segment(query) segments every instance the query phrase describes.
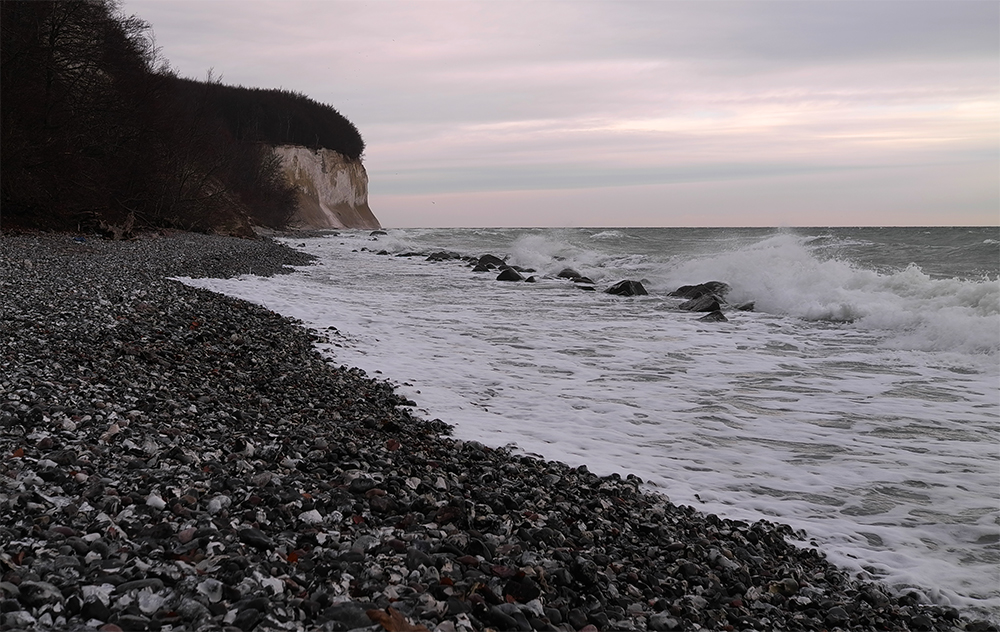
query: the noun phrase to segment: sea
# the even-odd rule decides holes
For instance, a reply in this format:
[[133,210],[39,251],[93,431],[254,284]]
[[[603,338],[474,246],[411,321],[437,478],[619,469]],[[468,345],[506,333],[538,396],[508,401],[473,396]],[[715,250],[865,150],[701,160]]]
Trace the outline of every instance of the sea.
[[[456,437],[556,460],[601,474],[637,474],[648,490],[722,518],[787,523],[799,534],[796,545],[819,548],[830,561],[861,577],[999,622],[1000,614],[1000,227],[887,228],[733,228],[397,229],[283,237],[278,239],[319,259],[292,274],[265,278],[249,274],[231,279],[182,279],[186,283],[251,301],[298,320],[319,335],[318,348],[336,364],[354,366],[390,382],[416,403],[416,414],[451,423]],[[671,290],[711,280],[729,284],[728,305],[754,303],[753,312],[723,306],[727,322],[702,322],[701,314],[682,311]],[[475,272],[465,260],[428,261],[426,256],[439,250],[473,258],[489,253],[530,271],[536,282],[501,282],[495,272]],[[649,295],[622,298],[602,291],[620,280],[640,280]],[[592,279],[595,292],[556,275],[566,267]]]

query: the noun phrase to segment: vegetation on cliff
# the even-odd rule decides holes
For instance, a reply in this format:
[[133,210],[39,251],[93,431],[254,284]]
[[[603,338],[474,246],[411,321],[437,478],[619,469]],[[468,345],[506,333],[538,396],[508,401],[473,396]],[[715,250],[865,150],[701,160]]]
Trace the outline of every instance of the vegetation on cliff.
[[147,23],[136,17],[122,15],[115,0],[0,2],[0,79],[4,95],[0,111],[0,210],[3,229],[103,230],[120,236],[140,227],[168,227],[199,231],[250,234],[250,224],[282,228],[296,210],[296,193],[284,179],[271,145],[295,144],[332,149],[357,160],[365,147],[357,128],[335,110],[294,92],[242,88],[178,78],[158,55]]
[[173,89],[184,95],[187,102],[195,102],[204,97],[216,108],[214,114],[224,120],[229,131],[237,138],[264,142],[270,145],[298,145],[307,147],[332,149],[352,160],[359,160],[364,150],[364,142],[356,127],[333,108],[319,103],[301,94],[285,90],[245,88],[175,78]]

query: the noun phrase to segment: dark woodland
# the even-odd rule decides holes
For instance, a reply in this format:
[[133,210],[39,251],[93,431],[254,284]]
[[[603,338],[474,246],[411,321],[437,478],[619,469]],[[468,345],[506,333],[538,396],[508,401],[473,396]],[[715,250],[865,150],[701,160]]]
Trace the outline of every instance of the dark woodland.
[[281,175],[272,145],[292,144],[333,149],[352,159],[360,159],[365,145],[356,127],[334,109],[290,91],[241,88],[179,78],[159,56],[147,23],[136,17],[123,15],[114,1],[0,1],[0,228],[6,231],[22,229],[100,231],[119,238],[146,227],[251,235],[251,224],[274,228],[284,227],[296,209],[295,193]]

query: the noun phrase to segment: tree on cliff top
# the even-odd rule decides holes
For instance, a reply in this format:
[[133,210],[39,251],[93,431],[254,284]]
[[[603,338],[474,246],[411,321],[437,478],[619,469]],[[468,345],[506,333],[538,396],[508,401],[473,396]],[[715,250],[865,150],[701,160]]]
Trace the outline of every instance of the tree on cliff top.
[[335,110],[297,94],[275,90],[251,90],[176,78],[158,56],[146,22],[120,13],[116,0],[0,2],[0,82],[4,88],[0,114],[0,203],[4,228],[36,228],[62,230],[113,228],[116,234],[141,226],[251,234],[250,222],[276,228],[285,226],[297,207],[294,191],[284,178],[270,145],[288,143],[331,148],[358,160],[365,146],[356,128]]
[[351,160],[360,160],[365,148],[364,141],[356,126],[331,106],[319,103],[302,94],[286,90],[237,87],[211,82],[202,82],[185,79],[175,79],[175,89],[183,94],[196,94],[205,92],[215,105],[217,114],[225,121],[229,130],[237,139],[261,142],[274,146],[288,144],[335,150]]

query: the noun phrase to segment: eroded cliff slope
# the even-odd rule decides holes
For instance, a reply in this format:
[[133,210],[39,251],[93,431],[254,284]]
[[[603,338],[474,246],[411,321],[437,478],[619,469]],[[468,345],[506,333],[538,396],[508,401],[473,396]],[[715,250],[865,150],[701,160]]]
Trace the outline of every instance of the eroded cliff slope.
[[368,204],[368,180],[366,171],[360,160],[351,160],[336,151],[322,148],[314,149],[296,145],[280,145],[273,149],[281,159],[286,179],[295,187],[298,197],[299,208],[290,222],[293,227],[313,229],[336,228],[353,228],[376,229],[381,227]]

